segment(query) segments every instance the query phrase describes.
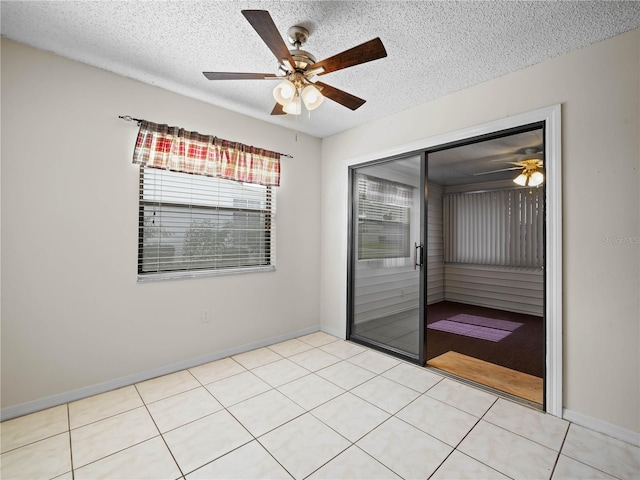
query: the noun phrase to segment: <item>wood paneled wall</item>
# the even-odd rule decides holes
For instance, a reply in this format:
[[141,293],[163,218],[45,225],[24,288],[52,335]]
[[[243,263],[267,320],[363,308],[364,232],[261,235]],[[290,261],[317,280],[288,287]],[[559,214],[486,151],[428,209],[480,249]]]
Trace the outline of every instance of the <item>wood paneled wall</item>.
[[442,187],[436,184],[428,183],[427,231],[427,250],[426,254],[427,270],[427,280],[426,303],[431,304],[439,302],[445,299],[444,280],[444,253],[443,230]]
[[543,269],[481,266],[458,264],[449,264],[444,266],[445,300],[534,315],[543,316],[544,308],[544,278]]

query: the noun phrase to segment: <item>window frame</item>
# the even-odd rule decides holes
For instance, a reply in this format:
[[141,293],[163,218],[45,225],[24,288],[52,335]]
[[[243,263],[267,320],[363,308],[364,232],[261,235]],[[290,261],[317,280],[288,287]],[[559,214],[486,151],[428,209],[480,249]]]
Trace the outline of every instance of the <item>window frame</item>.
[[[369,174],[357,173],[354,178],[357,195],[357,204],[358,228],[356,233],[356,239],[358,255],[355,261],[362,262],[397,261],[410,259],[411,252],[410,239],[411,211],[412,207],[411,203],[404,205],[393,203],[387,203],[375,200],[365,199],[366,193],[362,190],[360,182],[367,182],[368,178],[379,183],[390,185],[397,185],[412,192],[415,187],[396,181]],[[389,255],[369,256],[362,256],[364,251],[363,246],[362,229],[368,225],[377,226],[385,230],[385,226],[395,227],[400,230],[403,242],[391,251]],[[373,211],[383,209],[383,207],[394,210],[396,214],[400,213],[400,221],[385,218],[377,219],[360,218],[361,213],[365,210]],[[398,235],[398,232],[382,232],[385,237]]]
[[[275,254],[276,250],[275,235],[276,202],[275,187],[265,185],[267,204],[266,208],[257,209],[251,208],[201,204],[192,202],[186,203],[145,199],[145,169],[162,174],[164,170],[140,165],[139,174],[138,231],[137,279],[138,283],[187,278],[195,278],[272,271],[276,270]],[[253,213],[258,212],[265,215],[265,228],[260,231],[264,233],[263,243],[266,263],[241,266],[226,267],[178,268],[173,270],[143,271],[145,222],[145,208],[169,206],[173,208],[190,210],[192,207],[200,210],[223,211],[229,213]],[[220,182],[239,183],[232,180],[214,177],[200,176],[204,178],[214,178]],[[172,174],[191,175],[186,173],[170,171]],[[190,212],[184,218],[190,217]]]

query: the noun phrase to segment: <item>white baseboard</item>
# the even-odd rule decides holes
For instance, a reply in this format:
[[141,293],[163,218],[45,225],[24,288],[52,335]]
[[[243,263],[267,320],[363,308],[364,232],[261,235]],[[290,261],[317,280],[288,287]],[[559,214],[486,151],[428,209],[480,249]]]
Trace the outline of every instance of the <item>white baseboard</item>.
[[640,447],[640,433],[632,431],[596,418],[591,417],[577,412],[566,409],[563,409],[563,418],[568,421],[592,430],[614,438],[636,446]]
[[335,329],[324,326],[321,326],[320,329],[323,332],[336,337],[345,340],[346,336],[345,332]]
[[78,389],[46,397],[32,401],[0,409],[0,421],[7,420],[92,396],[179,371],[245,352],[319,331],[319,326],[315,326],[304,329],[217,352],[139,373]]

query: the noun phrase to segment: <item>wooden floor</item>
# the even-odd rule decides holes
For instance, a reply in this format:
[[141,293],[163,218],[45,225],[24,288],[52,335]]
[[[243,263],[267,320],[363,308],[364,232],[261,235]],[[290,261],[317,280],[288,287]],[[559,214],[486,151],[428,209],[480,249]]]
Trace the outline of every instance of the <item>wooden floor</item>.
[[539,404],[543,403],[543,379],[538,377],[487,362],[452,351],[449,351],[428,361],[426,365],[440,369],[475,382],[525,399]]

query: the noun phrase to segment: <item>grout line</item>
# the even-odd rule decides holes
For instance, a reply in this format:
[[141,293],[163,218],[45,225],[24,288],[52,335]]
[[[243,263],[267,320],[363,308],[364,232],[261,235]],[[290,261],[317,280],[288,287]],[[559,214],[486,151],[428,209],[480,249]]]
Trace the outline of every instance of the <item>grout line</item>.
[[[146,402],[144,400],[136,384],[133,385],[136,391],[140,397],[147,412],[158,432],[160,437],[168,450],[182,477],[184,478],[184,473],[181,468],[175,457],[173,452],[167,443],[165,438],[163,434],[157,424],[155,419],[151,413]],[[154,403],[153,401],[149,403]]]
[[75,472],[73,460],[73,452],[71,436],[70,416],[70,412],[69,403],[66,404],[67,414],[67,421],[68,427],[69,441],[70,463],[72,478],[72,480],[75,478]]
[[[420,397],[424,396],[477,418],[477,420],[474,424],[438,466],[432,475],[438,471],[455,450],[466,456],[475,460],[493,470],[499,472],[496,468],[472,457],[459,450],[460,445],[483,420],[488,423],[553,451],[553,448],[538,443],[527,437],[502,426],[485,420],[486,415],[496,404],[501,398],[512,403],[523,405],[521,403],[505,397],[492,391],[488,392],[485,388],[479,387],[475,385],[470,385],[463,381],[459,381],[457,377],[452,380],[481,392],[490,393],[496,397],[480,417],[474,415],[446,402],[426,394],[450,376],[441,374],[438,370],[439,380],[424,392],[419,391],[405,385],[393,379],[385,377],[384,374],[401,364],[405,364],[413,366],[417,368],[422,368],[409,362],[386,355],[384,356],[397,361],[397,363],[379,373],[373,372],[350,361],[357,356],[369,352],[381,354],[382,353],[370,348],[364,347],[365,351],[350,356],[346,358],[338,358],[337,362],[317,370],[313,371],[290,360],[289,356],[283,356],[274,351],[277,355],[294,363],[308,372],[304,375],[276,387],[271,386],[252,371],[256,369],[275,362],[269,362],[263,365],[259,365],[250,369],[241,364],[231,357],[225,357],[231,359],[243,367],[246,371],[231,375],[207,384],[208,385],[236,376],[240,374],[249,372],[255,377],[259,379],[269,386],[269,390],[257,394],[227,407],[220,402],[212,392],[208,390],[204,384],[189,371],[191,369],[186,369],[199,385],[198,387],[190,388],[186,390],[148,403],[144,401],[137,384],[132,384],[142,403],[153,422],[166,447],[169,451],[177,467],[181,474],[182,478],[186,477],[165,439],[149,409],[149,405],[164,400],[204,387],[211,397],[220,404],[221,409],[203,416],[167,431],[165,434],[169,432],[222,411],[225,411],[249,433],[251,439],[243,444],[209,462],[194,469],[195,471],[247,445],[255,440],[288,474],[292,475],[273,455],[260,441],[261,438],[279,428],[298,419],[307,414],[341,437],[346,439],[349,444],[347,447],[335,455],[309,474],[310,475],[322,468],[329,463],[342,454],[348,449],[354,446],[358,448],[390,471],[394,472],[388,465],[384,464],[360,448],[356,443],[388,422],[390,418],[395,418],[410,426],[451,447],[440,439],[401,418],[397,417],[397,414],[410,405],[417,401]],[[355,441],[350,440],[312,413],[313,410],[346,394],[350,394],[380,410],[389,416]],[[288,400],[297,405],[301,408],[302,413],[273,428],[268,431],[261,434],[257,437],[250,432],[245,425],[234,416],[229,409],[238,404],[263,394],[274,390],[282,395]],[[417,397],[412,400],[394,413],[390,413],[366,399],[354,394],[353,390],[370,381],[376,379],[376,377],[381,377],[416,393]],[[324,402],[309,409],[299,404],[294,400],[278,389],[283,386],[309,376],[314,375],[335,385],[343,391],[340,394],[327,400]],[[345,388],[331,380],[317,373],[342,363],[350,365],[364,370],[373,376],[349,388]],[[75,478],[75,473],[71,435],[70,403],[66,403],[68,435],[70,451],[71,469],[72,478]],[[551,477],[556,469],[567,439],[572,423],[567,421],[568,425],[555,459],[551,472]],[[86,424],[75,428],[74,430],[138,409],[140,406],[132,408]],[[119,450],[87,464],[88,465],[141,444],[156,437],[152,437]],[[332,355],[320,348],[334,342],[330,342],[319,346],[314,346],[309,344],[311,348],[300,353],[317,351]],[[55,434],[15,448],[20,448],[57,435]],[[599,471],[601,470],[579,461],[580,460],[572,459]],[[531,409],[545,415],[546,414],[535,409]],[[84,465],[77,468],[85,467]]]

